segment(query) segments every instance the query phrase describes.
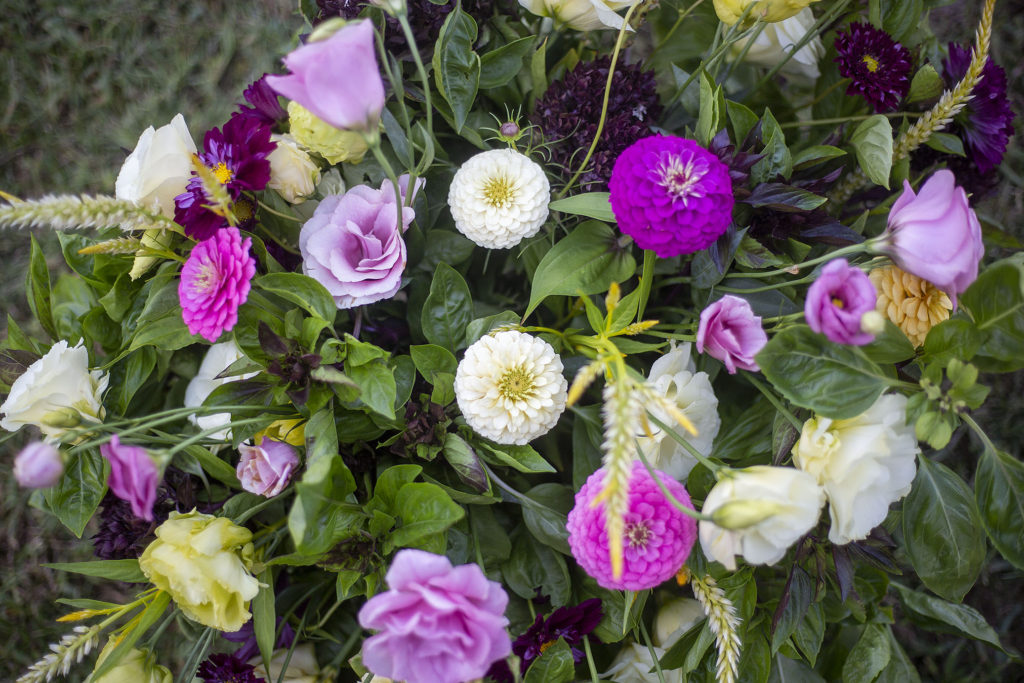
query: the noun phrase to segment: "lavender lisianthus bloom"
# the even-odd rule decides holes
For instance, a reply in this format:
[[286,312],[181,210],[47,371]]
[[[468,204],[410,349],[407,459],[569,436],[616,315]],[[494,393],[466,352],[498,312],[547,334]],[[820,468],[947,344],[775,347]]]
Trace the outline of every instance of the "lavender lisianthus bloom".
[[321,119],[338,128],[375,132],[385,100],[385,93],[376,57],[373,25],[368,19],[347,24],[328,38],[299,47],[284,58],[284,63],[292,73],[284,76],[267,76],[267,83],[280,94],[297,102]]
[[[349,308],[391,298],[399,289],[407,258],[406,246],[402,236],[416,215],[412,207],[402,206],[402,226],[397,226],[396,194],[392,185],[386,180],[379,189],[359,185],[340,195],[327,196],[318,206],[313,215],[302,227],[299,238],[299,246],[303,261],[303,272],[323,285],[332,295],[338,308]],[[403,175],[399,180],[403,204],[406,193],[418,191],[425,183],[421,178],[410,191],[408,176]]]
[[861,345],[869,343],[874,339],[874,335],[862,330],[861,317],[876,308],[877,294],[868,276],[858,268],[850,266],[845,259],[835,259],[824,266],[815,282],[809,287],[804,310],[808,325],[815,332],[824,334],[830,341],[840,344]]
[[45,488],[55,485],[60,479],[64,471],[64,464],[59,452],[51,443],[37,441],[28,444],[21,450],[15,458],[13,470],[14,477],[20,486],[27,488]]
[[114,434],[109,442],[100,446],[100,454],[111,463],[111,471],[108,483],[110,489],[116,496],[130,503],[134,515],[151,522],[154,518],[153,508],[157,495],[157,488],[160,482],[160,473],[156,464],[143,447],[120,444],[119,436]]
[[358,616],[361,627],[379,631],[363,643],[362,662],[373,674],[410,683],[458,683],[479,678],[485,675],[492,663],[507,656],[511,650],[511,642],[506,629],[509,620],[503,615],[509,599],[499,583],[488,580],[479,566],[472,564],[453,566],[446,557],[414,549],[405,549],[396,554],[385,578],[390,589],[373,597],[360,610]]
[[237,466],[236,473],[243,489],[249,492],[269,498],[278,495],[288,484],[299,461],[296,449],[285,442],[264,438],[260,444],[253,446],[244,444],[239,446],[240,460]]
[[640,248],[653,250],[659,257],[666,258],[696,252],[709,246],[729,227],[734,200],[729,170],[717,157],[692,140],[670,136],[651,136],[638,141],[626,149],[616,160],[609,183],[610,202],[620,229],[635,240]]
[[754,357],[767,344],[767,336],[761,325],[761,317],[755,316],[748,302],[742,298],[731,295],[726,295],[705,308],[701,313],[699,326],[696,338],[696,345],[699,352],[708,354],[724,363],[728,372],[734,375],[737,369],[752,371],[760,371]]
[[887,255],[902,269],[932,283],[947,294],[955,306],[959,295],[977,278],[979,262],[985,253],[980,224],[963,188],[956,185],[956,177],[949,170],[941,170],[933,174],[916,194],[908,181],[904,181],[904,191],[891,208],[886,231],[872,243],[872,250]]

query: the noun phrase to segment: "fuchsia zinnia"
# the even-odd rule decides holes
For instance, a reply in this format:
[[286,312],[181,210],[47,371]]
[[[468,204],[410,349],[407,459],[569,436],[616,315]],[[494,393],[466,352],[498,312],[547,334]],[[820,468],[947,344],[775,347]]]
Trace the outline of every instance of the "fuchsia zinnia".
[[194,247],[182,269],[179,287],[179,297],[183,318],[191,334],[199,334],[212,343],[217,341],[222,332],[231,330],[237,322],[238,308],[247,300],[251,280],[255,272],[255,261],[250,252],[251,238],[242,239],[239,231],[235,226],[215,231],[213,236],[200,242]]

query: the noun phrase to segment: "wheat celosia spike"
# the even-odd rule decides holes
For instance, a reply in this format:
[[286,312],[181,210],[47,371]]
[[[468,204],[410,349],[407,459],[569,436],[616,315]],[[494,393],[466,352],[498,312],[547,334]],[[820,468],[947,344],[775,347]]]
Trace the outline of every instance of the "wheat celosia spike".
[[604,503],[613,577],[617,579],[621,577],[623,569],[623,549],[624,517],[629,507],[629,482],[634,456],[632,445],[639,426],[640,404],[636,399],[635,384],[627,375],[621,374],[607,383],[604,390],[604,402],[602,413],[604,425],[603,464],[606,470],[604,486],[600,494],[594,499],[593,504]]
[[46,228],[58,230],[95,229],[118,226],[126,230],[152,227],[166,229],[181,230],[174,222],[162,215],[137,206],[130,202],[103,195],[48,195],[41,198],[15,202],[0,206],[0,227],[7,227],[27,229],[34,228]]
[[740,650],[740,640],[738,632],[740,620],[736,615],[734,605],[710,575],[701,578],[694,575],[690,579],[695,596],[702,606],[708,618],[709,627],[715,637],[718,654],[716,672],[716,680],[720,683],[735,683],[737,675]]
[[38,683],[42,681],[51,681],[56,674],[67,675],[72,664],[81,661],[83,657],[89,654],[98,641],[102,626],[98,625],[92,627],[80,626],[75,627],[72,632],[64,635],[58,643],[53,643],[49,645],[51,652],[29,667],[28,671],[19,678],[16,683]]
[[141,239],[130,237],[120,237],[91,245],[80,249],[78,253],[82,255],[107,254],[109,255],[130,254],[135,254],[139,249],[141,245]]
[[578,371],[568,392],[567,397],[567,406],[571,406],[575,404],[597,376],[599,372],[603,369],[604,365],[600,360],[595,360]]

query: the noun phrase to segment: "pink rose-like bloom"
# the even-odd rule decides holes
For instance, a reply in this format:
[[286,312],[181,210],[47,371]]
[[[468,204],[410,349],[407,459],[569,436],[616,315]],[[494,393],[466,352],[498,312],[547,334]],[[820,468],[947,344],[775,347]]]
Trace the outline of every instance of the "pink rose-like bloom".
[[357,129],[375,133],[385,99],[385,93],[376,57],[373,25],[368,19],[346,25],[327,39],[309,43],[296,49],[283,59],[291,74],[283,76],[266,76],[266,82],[278,93],[297,102],[322,120],[340,129]]
[[[406,246],[402,235],[416,216],[412,207],[402,206],[402,229],[396,229],[397,213],[394,186],[386,180],[378,190],[361,184],[340,195],[330,195],[319,204],[313,215],[302,227],[299,238],[299,246],[303,261],[303,272],[323,285],[333,296],[338,308],[343,309],[371,303],[392,297],[399,289],[407,258]],[[403,202],[409,189],[407,174],[398,178]],[[413,194],[423,187],[424,182],[421,178],[412,189]]]
[[55,485],[60,479],[64,470],[64,465],[59,452],[53,445],[44,442],[37,441],[28,444],[19,452],[14,461],[13,474],[19,485],[26,488],[45,488]]
[[[603,490],[606,471],[602,468],[593,473],[575,496],[575,505],[568,517],[569,544],[573,555],[582,568],[604,588],[615,590],[642,590],[655,587],[676,574],[688,558],[697,537],[697,522],[676,508],[665,496],[642,462],[636,461],[629,479],[629,507],[624,519],[623,573],[619,579],[614,578],[609,551],[609,541],[605,523],[606,514],[604,504],[592,505],[593,499]],[[663,472],[655,470],[658,477],[675,499],[692,509],[689,496],[683,485]]]
[[823,333],[831,341],[839,344],[862,345],[870,343],[875,335],[861,331],[861,318],[865,313],[875,310],[877,293],[868,276],[858,268],[850,266],[845,259],[834,259],[823,268],[814,283],[809,287],[805,304],[805,317],[810,328],[817,333]]
[[979,263],[984,254],[980,223],[970,206],[964,189],[956,186],[954,173],[944,169],[933,174],[915,195],[909,182],[904,181],[904,191],[894,204],[889,214],[887,230],[877,242],[876,250],[889,256],[902,269],[928,281],[948,294],[955,306],[959,295],[977,278]]
[[242,239],[237,227],[228,227],[216,231],[213,236],[196,244],[183,267],[178,292],[184,320],[191,334],[198,334],[211,342],[216,342],[222,332],[231,330],[237,322],[237,310],[247,299],[252,278],[255,272],[255,260],[250,253],[251,238]]
[[117,435],[113,435],[110,441],[100,446],[100,453],[111,463],[111,471],[108,483],[110,490],[118,497],[130,504],[134,515],[148,521],[154,520],[153,508],[160,479],[160,475],[156,464],[142,447],[121,444]]
[[447,558],[420,550],[406,549],[396,554],[386,577],[389,590],[373,597],[359,610],[358,619],[362,627],[380,631],[363,642],[362,663],[375,675],[409,683],[460,683],[483,677],[492,663],[507,656],[511,651],[511,641],[506,629],[508,621],[503,615],[509,598],[499,583],[487,579],[478,565],[470,564],[453,567]]
[[245,491],[270,498],[279,494],[287,485],[299,461],[295,448],[284,442],[265,438],[258,446],[252,446],[244,444],[239,446],[240,460],[237,467],[236,473],[242,487]]
[[696,341],[698,352],[708,354],[724,363],[729,373],[735,375],[737,368],[752,371],[759,371],[759,367],[753,358],[767,344],[767,336],[761,325],[761,318],[754,314],[748,302],[742,298],[731,295],[726,295],[709,305],[701,312]]

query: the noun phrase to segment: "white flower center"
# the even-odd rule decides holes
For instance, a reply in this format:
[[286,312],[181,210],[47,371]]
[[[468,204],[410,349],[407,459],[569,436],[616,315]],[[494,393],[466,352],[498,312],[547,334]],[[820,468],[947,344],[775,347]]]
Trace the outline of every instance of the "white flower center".
[[499,393],[504,399],[519,402],[531,397],[535,388],[535,376],[522,365],[516,365],[504,371],[497,383]]
[[669,195],[678,200],[684,200],[698,193],[694,191],[696,185],[709,171],[707,163],[696,165],[693,156],[684,162],[677,156],[671,156],[662,165],[659,170],[660,178],[660,183],[667,191]]
[[630,548],[645,548],[651,536],[651,531],[644,522],[630,522],[625,525],[624,532],[624,537],[627,543]]

